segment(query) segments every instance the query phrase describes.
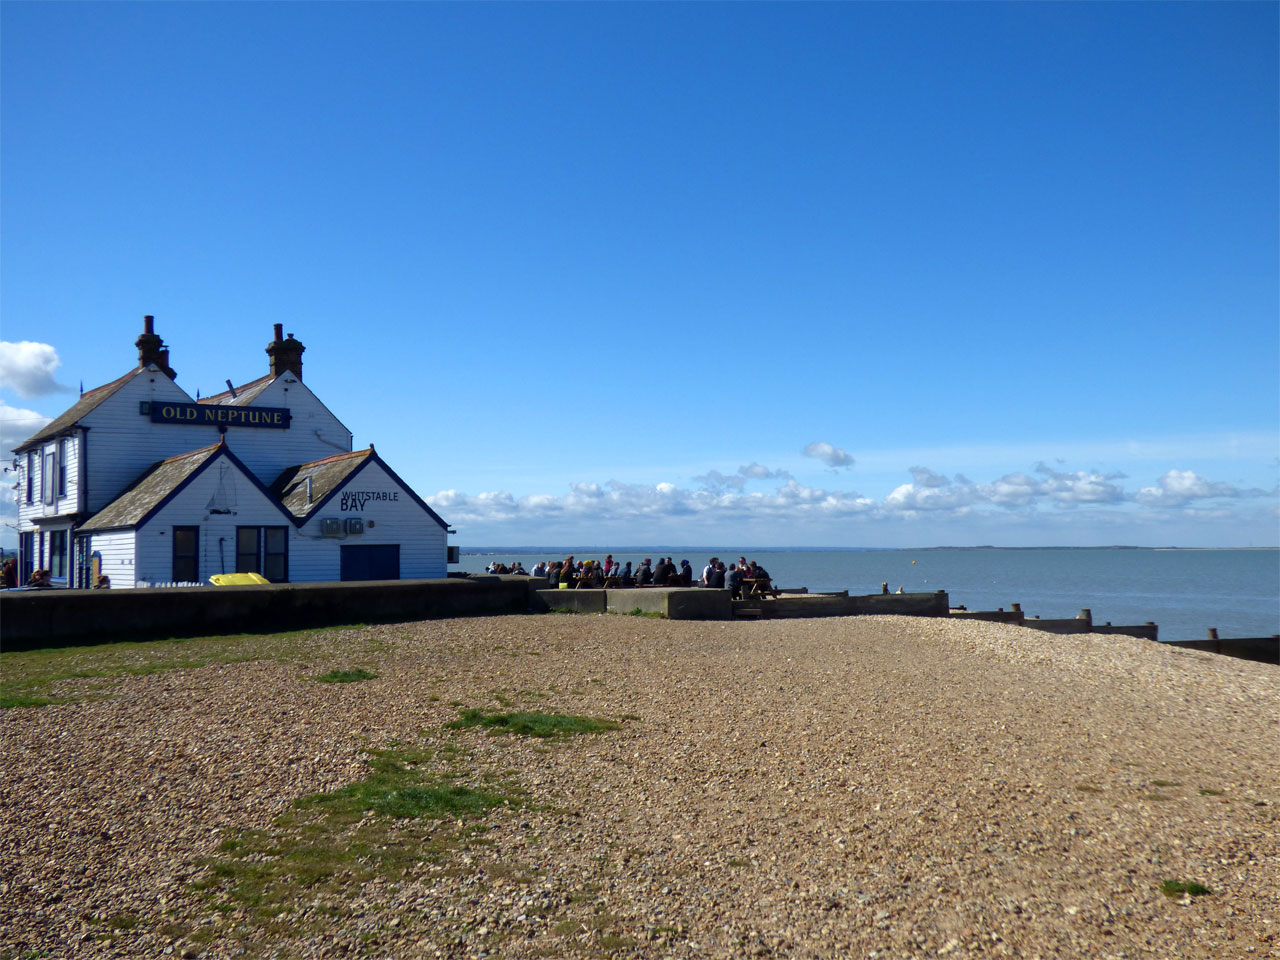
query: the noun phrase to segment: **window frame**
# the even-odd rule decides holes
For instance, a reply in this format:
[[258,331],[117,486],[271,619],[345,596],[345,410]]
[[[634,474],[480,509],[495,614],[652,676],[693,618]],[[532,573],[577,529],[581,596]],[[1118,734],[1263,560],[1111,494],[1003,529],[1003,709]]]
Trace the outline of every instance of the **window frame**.
[[[253,572],[263,576],[271,582],[276,583],[289,582],[289,568],[288,564],[289,548],[288,539],[289,529],[288,525],[263,525],[259,526],[236,526],[235,561],[236,572]],[[268,532],[279,531],[282,538],[283,550],[268,552]],[[252,556],[252,565],[245,559],[250,557],[249,551],[241,549],[242,533],[252,532],[254,539],[254,548]],[[279,578],[268,574],[268,562],[278,560],[279,566]]]
[[[171,560],[171,577],[174,582],[200,582],[200,527],[196,525],[175,525],[172,529]],[[179,554],[179,541],[181,536],[190,533],[193,537],[190,553],[184,552]],[[189,564],[193,575],[189,576],[183,576],[179,575],[180,563]],[[184,568],[183,573],[188,572]]]
[[68,573],[68,559],[69,531],[65,529],[57,529],[48,531],[48,552],[50,579],[67,579]]

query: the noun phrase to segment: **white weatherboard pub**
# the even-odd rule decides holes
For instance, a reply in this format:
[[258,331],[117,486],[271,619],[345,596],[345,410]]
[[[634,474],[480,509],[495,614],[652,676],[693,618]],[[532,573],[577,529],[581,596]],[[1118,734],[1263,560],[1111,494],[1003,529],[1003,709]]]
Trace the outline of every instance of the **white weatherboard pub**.
[[436,578],[447,576],[447,525],[373,450],[352,451],[352,434],[302,381],[302,344],[275,324],[267,375],[217,395],[195,400],[177,385],[167,349],[147,315],[134,369],[108,384],[83,393],[78,402],[15,449],[19,514],[19,574],[23,584],[35,569],[47,569],[55,586],[87,588],[105,574],[112,588],[198,582],[220,573],[257,572],[274,582]]

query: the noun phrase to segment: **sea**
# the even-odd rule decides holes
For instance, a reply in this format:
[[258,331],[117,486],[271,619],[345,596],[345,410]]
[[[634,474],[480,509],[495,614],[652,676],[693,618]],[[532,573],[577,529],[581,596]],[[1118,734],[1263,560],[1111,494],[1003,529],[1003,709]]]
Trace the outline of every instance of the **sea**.
[[1160,640],[1200,639],[1215,627],[1223,638],[1269,636],[1280,633],[1280,550],[1113,547],[1083,548],[997,548],[863,549],[678,547],[658,546],[633,548],[566,547],[474,548],[449,570],[481,573],[490,562],[521,563],[530,570],[539,559],[561,559],[572,553],[578,560],[603,559],[608,552],[620,563],[664,556],[690,560],[697,578],[711,555],[730,563],[742,555],[764,566],[780,588],[808,588],[811,593],[847,590],[852,594],[880,593],[882,583],[907,592],[947,591],[951,605],[975,610],[994,610],[1020,603],[1027,617],[1072,618],[1088,607],[1096,624],[1158,624]]

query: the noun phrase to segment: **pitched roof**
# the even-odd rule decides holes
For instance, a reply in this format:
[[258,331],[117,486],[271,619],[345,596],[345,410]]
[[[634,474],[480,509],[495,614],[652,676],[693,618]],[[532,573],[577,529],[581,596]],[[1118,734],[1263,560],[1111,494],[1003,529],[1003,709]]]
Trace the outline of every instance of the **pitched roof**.
[[[299,518],[305,518],[346,482],[354,472],[360,468],[373,453],[371,449],[344,453],[288,468],[280,474],[270,489],[290,513]],[[308,500],[306,480],[311,479],[311,495]]]
[[[399,477],[377,454],[371,445],[369,449],[340,454],[286,469],[271,486],[270,491],[296,519],[299,525],[321,508],[345,485],[370,463],[375,463],[419,506],[440,526],[448,531],[448,524]],[[310,477],[312,486],[310,500],[307,495],[306,482]]]
[[14,449],[15,453],[23,452],[28,448],[62,433],[76,424],[98,406],[113,395],[134,377],[143,372],[144,368],[138,367],[112,382],[83,393],[77,402]]
[[275,378],[274,374],[269,373],[259,378],[230,390],[199,399],[197,403],[206,404],[229,405],[244,406],[250,404]]
[[81,530],[101,530],[135,526],[146,520],[150,514],[164,504],[221,452],[229,452],[221,439],[217,444],[172,457],[154,464],[119,496],[81,526]]

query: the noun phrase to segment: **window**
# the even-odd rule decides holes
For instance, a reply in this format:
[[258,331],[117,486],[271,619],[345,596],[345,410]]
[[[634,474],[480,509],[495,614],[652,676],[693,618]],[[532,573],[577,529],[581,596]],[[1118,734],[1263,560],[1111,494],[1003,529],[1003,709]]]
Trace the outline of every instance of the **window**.
[[93,586],[93,578],[91,574],[91,561],[90,556],[91,538],[87,535],[77,535],[73,542],[75,569],[76,567],[75,587],[82,589],[87,589]]
[[281,526],[265,527],[237,527],[236,546],[236,572],[258,572],[271,582],[288,582],[287,527]]
[[67,455],[69,442],[66,438],[58,440],[57,459],[57,495],[64,498],[67,493]]
[[263,550],[264,554],[263,575],[272,582],[287,582],[287,527],[263,527]]
[[67,560],[68,530],[61,530],[49,531],[49,562],[50,578],[63,579],[67,577]]
[[26,456],[25,483],[25,503],[33,503],[34,489],[34,479],[37,461],[34,452],[28,452]]
[[45,452],[41,480],[42,503],[53,504],[55,496],[55,484],[57,465],[57,456],[55,451]]
[[26,584],[35,568],[35,535],[31,532],[21,532],[19,536],[19,584]]
[[176,582],[198,582],[200,578],[199,573],[199,528],[195,526],[174,526],[172,545],[173,552],[172,579]]

